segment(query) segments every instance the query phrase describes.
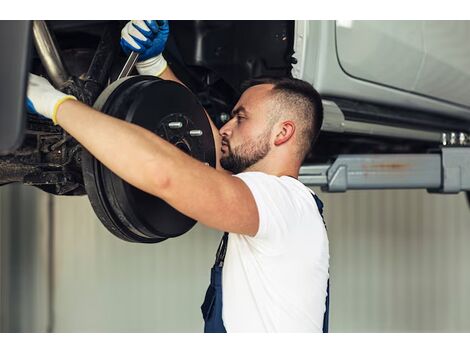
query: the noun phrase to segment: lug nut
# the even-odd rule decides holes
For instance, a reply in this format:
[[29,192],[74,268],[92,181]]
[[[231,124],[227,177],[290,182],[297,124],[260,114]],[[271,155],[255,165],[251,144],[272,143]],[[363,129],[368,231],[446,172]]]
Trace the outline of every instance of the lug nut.
[[183,126],[182,122],[174,121],[175,122],[170,122],[168,125],[169,128],[174,129],[178,129],[182,127]]
[[227,123],[225,122],[229,121],[230,117],[230,115],[224,112],[220,114],[220,119],[222,123]]
[[189,133],[191,137],[198,137],[203,135],[203,132],[200,130],[190,130]]

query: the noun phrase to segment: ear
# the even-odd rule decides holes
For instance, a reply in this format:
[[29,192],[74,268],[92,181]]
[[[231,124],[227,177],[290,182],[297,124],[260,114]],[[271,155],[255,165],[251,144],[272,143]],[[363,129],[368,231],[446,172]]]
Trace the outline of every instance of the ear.
[[292,121],[288,120],[286,121],[282,121],[277,133],[274,141],[274,145],[277,146],[281,145],[285,143],[289,140],[291,139],[295,132],[295,123]]

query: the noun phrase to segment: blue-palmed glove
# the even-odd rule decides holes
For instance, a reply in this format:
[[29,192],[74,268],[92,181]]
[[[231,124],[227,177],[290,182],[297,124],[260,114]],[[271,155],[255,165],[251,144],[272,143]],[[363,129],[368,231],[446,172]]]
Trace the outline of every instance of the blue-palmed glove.
[[77,100],[74,96],[65,94],[55,89],[47,79],[30,73],[27,92],[27,109],[29,113],[37,114],[52,120],[57,125],[56,117],[57,111],[61,103],[70,99]]
[[134,51],[140,53],[136,67],[140,75],[151,75],[158,76],[167,68],[167,63],[162,54],[169,35],[169,26],[168,21],[164,20],[159,21],[153,20],[132,20],[127,23],[122,30],[120,43],[122,48],[127,55]]

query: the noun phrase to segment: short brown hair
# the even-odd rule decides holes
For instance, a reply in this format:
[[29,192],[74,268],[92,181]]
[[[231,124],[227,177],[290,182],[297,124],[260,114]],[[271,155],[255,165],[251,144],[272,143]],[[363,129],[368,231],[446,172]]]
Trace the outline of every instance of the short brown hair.
[[296,118],[301,122],[301,130],[299,136],[299,152],[302,161],[316,141],[320,132],[323,121],[323,107],[321,97],[311,84],[303,80],[287,77],[279,78],[264,77],[249,80],[242,84],[243,91],[251,87],[262,84],[273,84],[273,90],[277,95],[280,104],[290,110],[295,111]]

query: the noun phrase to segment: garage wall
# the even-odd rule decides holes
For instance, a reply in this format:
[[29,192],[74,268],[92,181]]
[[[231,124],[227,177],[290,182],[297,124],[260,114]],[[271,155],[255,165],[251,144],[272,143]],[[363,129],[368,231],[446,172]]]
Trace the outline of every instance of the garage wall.
[[[467,273],[470,261],[465,252],[470,246],[470,210],[463,195],[433,195],[421,190],[353,191],[344,194],[319,194],[325,203],[331,251],[331,331],[470,331],[470,277]],[[86,198],[56,198],[55,217],[55,331],[202,331],[202,322],[199,310],[208,281],[209,270],[221,235],[200,225],[185,236],[155,245],[129,244],[110,236],[94,216]]]
[[330,240],[332,288],[331,326],[334,331],[386,332],[439,332],[470,332],[470,277],[468,270],[470,263],[468,252],[470,245],[470,209],[463,193],[456,195],[441,195],[429,194],[423,190],[352,191],[345,194],[322,194],[326,204]]
[[54,331],[63,332],[79,331],[84,332],[179,332],[203,331],[199,306],[200,308],[209,280],[209,269],[212,264],[221,234],[198,225],[184,236],[156,244],[138,244],[125,242],[108,233],[104,227],[95,216],[86,197],[76,198],[56,198],[55,207],[55,247],[54,256],[55,266]]
[[7,288],[9,279],[9,238],[8,234],[10,233],[10,213],[9,209],[10,197],[10,189],[7,186],[0,188],[0,332],[4,332],[8,331],[9,319],[9,313],[8,309],[9,305],[8,299],[9,297]]
[[[202,321],[199,309],[209,278],[209,272],[221,234],[198,225],[185,236],[155,245],[129,244],[110,235],[96,218],[86,197],[53,197],[54,225],[50,230],[44,220],[47,216],[36,208],[44,209],[50,196],[30,188],[15,194],[17,204],[9,210],[4,207],[5,198],[0,198],[1,230],[5,220],[20,216],[15,222],[15,237],[27,244],[15,247],[11,290],[22,294],[11,297],[9,308],[15,320],[12,325],[16,331],[47,331],[49,325],[57,332],[82,331],[121,331],[202,332]],[[351,191],[344,194],[330,194],[318,192],[325,204],[331,252],[331,297],[330,328],[331,332],[426,331],[470,331],[470,276],[467,272],[470,262],[466,251],[470,246],[470,211],[464,195],[434,195],[420,190],[400,191]],[[49,284],[51,293],[46,295],[48,277],[43,257],[52,259],[53,279]],[[54,248],[48,257],[45,250],[52,244]]]
[[32,332],[37,331],[46,332],[52,329],[49,318],[50,300],[51,295],[50,282],[50,246],[51,242],[49,208],[52,201],[52,197],[36,188],[15,184],[0,187],[0,324],[0,331],[7,332]]

